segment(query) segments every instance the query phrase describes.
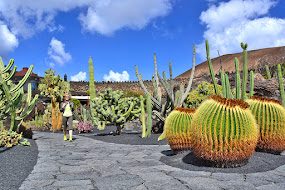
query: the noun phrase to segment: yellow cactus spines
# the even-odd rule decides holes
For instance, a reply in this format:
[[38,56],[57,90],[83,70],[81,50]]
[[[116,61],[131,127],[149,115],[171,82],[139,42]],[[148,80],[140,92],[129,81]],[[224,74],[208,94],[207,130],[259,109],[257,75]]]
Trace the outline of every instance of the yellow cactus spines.
[[178,107],[177,106],[170,114],[167,118],[165,122],[164,131],[165,129],[165,135],[168,142],[168,143],[175,154],[183,152],[191,149],[190,134],[190,130],[191,122],[195,109],[190,109]]
[[203,102],[194,114],[191,122],[190,133],[191,142],[193,149],[195,155],[206,163],[218,167],[237,167],[246,164],[250,156],[254,153],[257,143],[259,134],[256,122],[249,108],[249,104],[242,100],[238,99],[230,99],[224,98],[219,95],[208,96],[208,99]]
[[274,99],[266,98],[254,96],[247,100],[248,104],[250,105],[250,109],[255,117],[257,123],[260,131],[260,135],[257,147],[259,150],[272,153],[277,154],[285,150],[285,109],[279,101]]

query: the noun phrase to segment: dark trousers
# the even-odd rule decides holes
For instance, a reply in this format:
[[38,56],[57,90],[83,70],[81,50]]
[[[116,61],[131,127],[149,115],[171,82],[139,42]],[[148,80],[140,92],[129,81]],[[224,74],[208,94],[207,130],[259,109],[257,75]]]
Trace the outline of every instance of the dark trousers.
[[73,130],[73,117],[72,116],[68,117],[64,117],[63,115],[62,119],[64,127],[64,130],[67,130],[67,122],[68,124],[68,128],[69,130]]

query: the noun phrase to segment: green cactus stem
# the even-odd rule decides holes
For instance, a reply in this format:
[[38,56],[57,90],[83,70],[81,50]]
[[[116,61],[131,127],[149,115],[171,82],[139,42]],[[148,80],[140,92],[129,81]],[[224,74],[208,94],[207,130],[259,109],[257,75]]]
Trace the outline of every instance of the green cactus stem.
[[152,122],[151,115],[152,110],[151,106],[150,95],[148,92],[147,97],[147,115],[148,113],[147,120],[147,128],[146,137],[149,137],[151,133]]
[[210,55],[209,44],[207,40],[205,41],[206,45],[207,60],[208,64],[210,73],[214,87],[215,92],[217,95],[218,91],[217,86],[215,78],[215,76],[212,65]]
[[146,131],[145,116],[145,112],[144,105],[145,107],[144,103],[144,99],[142,95],[140,95],[141,112],[142,127],[142,138],[145,138],[146,136]]
[[96,98],[95,84],[94,81],[94,73],[93,64],[92,57],[90,57],[89,60],[89,85],[90,99],[92,99]]
[[229,79],[227,74],[225,74],[225,78],[226,88],[226,98],[228,98],[229,100],[230,96],[230,88]]
[[239,62],[236,56],[235,58],[235,62],[236,76],[236,99],[241,99],[241,96],[240,89],[241,91],[240,86],[240,75],[239,66]]
[[260,97],[258,96],[253,96],[245,101],[250,105],[250,109],[252,112],[259,127],[260,134],[258,143],[257,148],[262,151],[278,154],[285,150],[285,108],[281,104],[281,102],[274,99]]
[[278,74],[278,78],[279,86],[281,97],[283,107],[285,107],[285,97],[284,88],[282,75],[281,68],[280,64],[277,65]]
[[246,50],[248,45],[246,44],[241,43],[241,46],[243,50],[243,73],[242,88],[241,99],[244,100],[246,99],[246,91],[247,79],[248,75],[247,62],[247,50]]
[[221,77],[222,89],[222,93],[223,97],[226,97],[226,88],[225,75],[223,71],[221,71]]
[[209,96],[207,100],[203,102],[195,112],[191,122],[190,133],[190,137],[194,153],[200,159],[208,164],[218,167],[237,167],[246,164],[250,156],[254,153],[259,134],[257,125],[254,117],[249,108],[249,104],[242,100],[229,99],[216,95]]
[[249,95],[250,97],[253,96],[253,95],[254,91],[253,93],[254,89],[254,74],[252,70],[250,73],[250,90]]
[[191,122],[195,109],[190,109],[178,107],[179,108],[175,108],[167,118],[164,126],[165,136],[170,146],[174,153],[175,154],[182,153],[182,152],[190,150],[192,146],[191,147],[190,134],[190,130]]
[[271,79],[271,75],[268,65],[265,66],[266,70],[267,79]]

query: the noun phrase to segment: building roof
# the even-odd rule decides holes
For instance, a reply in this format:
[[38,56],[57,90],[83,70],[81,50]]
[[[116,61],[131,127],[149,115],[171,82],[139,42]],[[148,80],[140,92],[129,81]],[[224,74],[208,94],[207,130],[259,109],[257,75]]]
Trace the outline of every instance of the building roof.
[[[25,76],[26,72],[27,74],[28,68],[26,67],[22,67],[24,68],[20,71],[16,72],[14,76]],[[39,77],[38,76],[38,75],[33,73],[32,71],[31,76]]]

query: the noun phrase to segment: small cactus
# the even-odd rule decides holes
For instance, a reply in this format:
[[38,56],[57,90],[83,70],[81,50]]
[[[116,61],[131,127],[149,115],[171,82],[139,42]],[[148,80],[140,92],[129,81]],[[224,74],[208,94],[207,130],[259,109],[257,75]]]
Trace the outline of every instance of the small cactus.
[[218,167],[234,167],[246,164],[250,156],[254,153],[259,134],[255,119],[249,108],[249,104],[242,100],[237,100],[224,98],[218,95],[213,95],[201,104],[194,114],[191,124],[190,132],[190,136],[193,149],[196,156],[208,164]]
[[165,122],[164,131],[165,129],[165,136],[168,142],[168,143],[175,154],[185,151],[189,150],[191,149],[190,134],[190,127],[192,118],[195,111],[195,109],[190,109],[178,107],[173,110],[167,118]]
[[275,153],[279,153],[285,150],[285,109],[278,100],[256,96],[254,96],[246,101],[250,105],[250,109],[254,115],[257,123],[259,127],[260,133],[259,141],[257,147],[259,150],[267,152]]

